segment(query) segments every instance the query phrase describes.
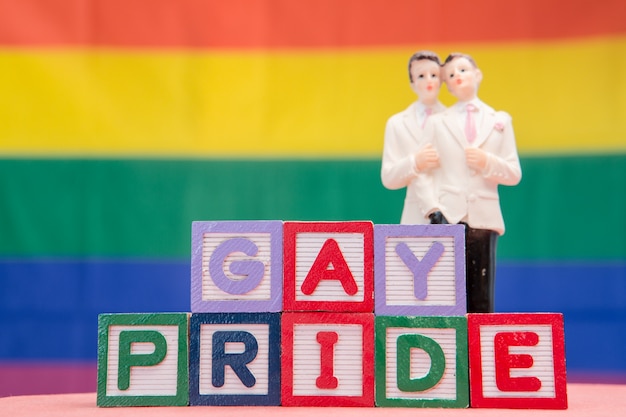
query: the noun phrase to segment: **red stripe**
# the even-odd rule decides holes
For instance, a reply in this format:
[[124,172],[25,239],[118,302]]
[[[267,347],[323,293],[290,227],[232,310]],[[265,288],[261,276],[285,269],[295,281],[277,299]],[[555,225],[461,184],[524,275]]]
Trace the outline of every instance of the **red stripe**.
[[0,0],[0,46],[84,46],[170,48],[318,48],[369,47],[393,45],[410,45],[418,47],[434,43],[487,42],[542,40],[621,34],[626,34],[626,8],[621,0],[572,1],[568,0],[450,0],[446,1],[424,0],[137,0]]

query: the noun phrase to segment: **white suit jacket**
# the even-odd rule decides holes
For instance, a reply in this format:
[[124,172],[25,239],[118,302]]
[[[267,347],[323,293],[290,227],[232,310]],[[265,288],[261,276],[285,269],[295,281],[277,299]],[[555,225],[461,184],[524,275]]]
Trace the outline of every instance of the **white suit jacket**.
[[[416,196],[419,196],[420,215],[424,220],[433,211],[440,210],[452,225],[464,220],[472,228],[492,230],[501,235],[505,229],[499,201],[498,185],[517,185],[521,179],[521,169],[511,119],[507,113],[497,111],[477,100],[481,115],[477,124],[477,136],[473,144],[468,145],[462,126],[459,122],[459,110],[457,106],[452,106],[445,111],[429,118],[424,131],[425,143],[432,143],[439,153],[440,167],[419,175],[415,188]],[[465,160],[465,147],[477,147],[487,152],[488,158],[486,168],[481,172],[469,168]]]
[[[400,222],[404,224],[424,224],[429,223],[420,213],[417,202],[418,196],[414,186],[418,173],[415,168],[414,155],[423,145],[423,127],[418,123],[417,114],[417,100],[405,110],[390,117],[386,124],[381,172],[381,180],[385,187],[393,190],[408,187]],[[445,110],[445,106],[438,102],[433,109],[433,114]]]

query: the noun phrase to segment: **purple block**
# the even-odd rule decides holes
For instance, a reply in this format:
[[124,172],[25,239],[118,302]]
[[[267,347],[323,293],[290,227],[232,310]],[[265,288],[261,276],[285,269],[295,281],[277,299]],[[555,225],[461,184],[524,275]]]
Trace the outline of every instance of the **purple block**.
[[463,225],[374,225],[375,315],[400,316],[459,316],[466,314],[465,261],[465,234]]
[[283,227],[282,221],[198,221],[192,223],[191,298],[191,312],[278,312],[282,310],[282,283],[283,267],[282,263]]

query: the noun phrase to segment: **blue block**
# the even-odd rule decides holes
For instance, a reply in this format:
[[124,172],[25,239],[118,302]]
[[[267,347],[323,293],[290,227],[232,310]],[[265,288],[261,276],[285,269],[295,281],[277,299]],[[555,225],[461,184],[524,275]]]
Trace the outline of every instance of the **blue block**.
[[246,405],[267,406],[280,405],[280,313],[196,313],[191,316],[190,326],[189,385],[189,405],[240,406]]

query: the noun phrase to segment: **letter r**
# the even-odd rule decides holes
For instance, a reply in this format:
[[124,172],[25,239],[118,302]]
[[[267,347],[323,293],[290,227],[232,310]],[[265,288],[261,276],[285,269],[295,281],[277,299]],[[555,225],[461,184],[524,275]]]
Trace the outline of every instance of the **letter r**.
[[[229,365],[235,373],[246,387],[253,387],[256,383],[256,379],[246,365],[253,361],[256,357],[258,352],[258,344],[256,339],[251,333],[243,331],[218,331],[213,334],[212,343],[213,343],[212,362],[212,384],[216,387],[220,387],[224,385],[225,379],[225,367]],[[241,343],[245,346],[243,353],[226,353],[226,343]]]

